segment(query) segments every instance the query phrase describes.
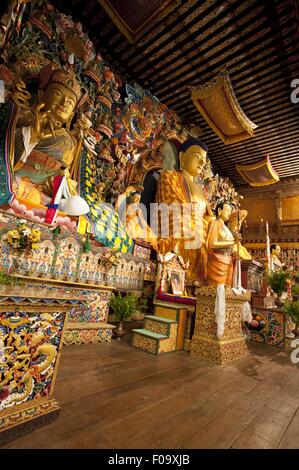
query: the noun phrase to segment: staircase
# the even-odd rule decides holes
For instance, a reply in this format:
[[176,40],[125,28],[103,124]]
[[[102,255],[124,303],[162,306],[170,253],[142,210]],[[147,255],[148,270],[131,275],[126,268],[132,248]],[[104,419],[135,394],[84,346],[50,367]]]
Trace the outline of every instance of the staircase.
[[144,328],[140,329],[132,329],[132,345],[135,347],[156,355],[162,353],[174,351],[176,350],[178,321],[153,315],[145,315],[144,318],[145,321]]

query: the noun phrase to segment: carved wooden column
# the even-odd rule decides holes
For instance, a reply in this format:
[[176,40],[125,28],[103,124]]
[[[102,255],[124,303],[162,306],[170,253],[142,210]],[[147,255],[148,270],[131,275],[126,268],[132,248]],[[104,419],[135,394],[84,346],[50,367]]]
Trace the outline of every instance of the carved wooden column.
[[219,338],[217,335],[217,325],[215,315],[215,304],[217,287],[206,286],[196,289],[195,294],[197,298],[195,328],[191,344],[191,354],[218,363],[222,364],[247,355],[247,349],[244,336],[241,329],[242,308],[244,303],[250,300],[250,292],[240,295],[235,295],[231,288],[225,288],[225,299],[226,305],[225,312],[224,335]]

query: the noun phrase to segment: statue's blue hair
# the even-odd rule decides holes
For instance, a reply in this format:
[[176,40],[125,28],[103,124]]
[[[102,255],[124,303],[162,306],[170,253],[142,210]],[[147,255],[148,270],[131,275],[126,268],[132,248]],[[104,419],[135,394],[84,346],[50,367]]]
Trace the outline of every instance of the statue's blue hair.
[[180,151],[185,152],[189,147],[194,146],[198,146],[208,153],[208,147],[205,143],[200,140],[196,138],[188,138],[180,147]]

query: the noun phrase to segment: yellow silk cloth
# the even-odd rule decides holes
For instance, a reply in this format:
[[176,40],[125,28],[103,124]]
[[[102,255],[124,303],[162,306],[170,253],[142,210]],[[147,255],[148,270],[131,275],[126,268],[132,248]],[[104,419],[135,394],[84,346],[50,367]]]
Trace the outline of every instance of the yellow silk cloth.
[[79,218],[77,229],[77,232],[80,234],[90,233],[91,231],[91,224],[88,220],[84,215],[80,215]]
[[246,248],[242,245],[240,245],[239,248],[239,255],[242,260],[252,260],[252,257]]
[[233,274],[233,264],[231,255],[218,252],[213,249],[213,243],[218,240],[218,236],[220,231],[221,225],[219,220],[214,220],[210,225],[207,238],[207,244],[206,242],[208,256],[207,263],[207,275],[208,285],[213,286],[223,284],[228,286],[232,286]]
[[[158,239],[157,248],[158,252],[164,255],[168,252],[173,251],[181,255],[185,263],[189,266],[187,272],[187,276],[188,280],[195,280],[204,279],[206,275],[206,254],[204,246],[204,223],[203,218],[206,208],[202,208],[201,213],[192,210],[189,217],[184,217],[183,204],[191,204],[191,197],[183,174],[177,171],[171,170],[167,170],[162,173],[158,181],[156,197],[156,202],[160,204],[163,203],[169,206],[176,203],[181,210],[180,214],[170,210],[167,216],[159,214],[157,231],[158,235]],[[201,241],[198,245],[197,238]],[[166,231],[168,227],[168,235]],[[193,234],[196,233],[197,237]]]

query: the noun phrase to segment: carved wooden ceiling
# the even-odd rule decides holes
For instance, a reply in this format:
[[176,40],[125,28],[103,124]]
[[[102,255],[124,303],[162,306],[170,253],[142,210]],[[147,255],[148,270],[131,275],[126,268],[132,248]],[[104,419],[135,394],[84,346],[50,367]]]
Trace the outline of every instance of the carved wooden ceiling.
[[[164,103],[176,111],[187,124],[194,123],[202,128],[202,139],[209,145],[209,155],[216,171],[225,176],[229,176],[236,185],[246,184],[235,168],[235,164],[254,163],[269,154],[274,168],[282,178],[299,175],[299,105],[291,102],[291,81],[299,77],[299,10],[297,0],[176,0],[174,8],[163,18],[158,18],[133,45],[117,27],[97,0],[53,0],[53,4],[82,23],[103,56],[125,81],[138,83],[148,89]],[[190,87],[201,85],[214,78],[223,67],[227,68],[238,100],[244,112],[258,127],[252,139],[226,146],[209,127],[192,103]],[[141,0],[135,2],[142,9]]]

